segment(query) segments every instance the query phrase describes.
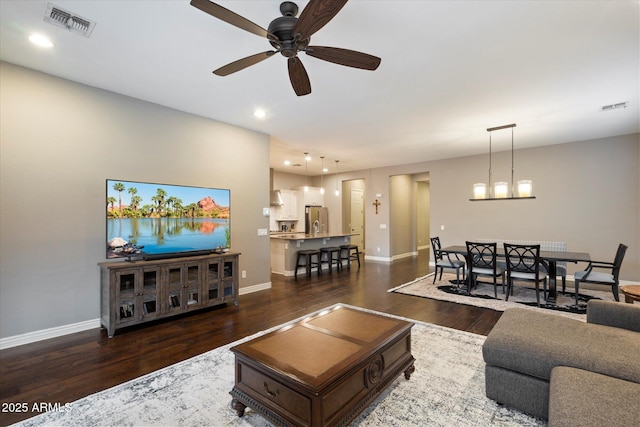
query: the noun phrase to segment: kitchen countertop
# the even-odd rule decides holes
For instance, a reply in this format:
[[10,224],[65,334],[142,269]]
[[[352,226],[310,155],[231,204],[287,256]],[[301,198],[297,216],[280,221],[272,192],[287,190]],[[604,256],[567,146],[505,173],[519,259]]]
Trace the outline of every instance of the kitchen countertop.
[[312,234],[298,233],[276,232],[272,232],[269,237],[273,239],[288,240],[300,240],[323,239],[337,237],[341,237],[357,235],[352,233],[324,233]]

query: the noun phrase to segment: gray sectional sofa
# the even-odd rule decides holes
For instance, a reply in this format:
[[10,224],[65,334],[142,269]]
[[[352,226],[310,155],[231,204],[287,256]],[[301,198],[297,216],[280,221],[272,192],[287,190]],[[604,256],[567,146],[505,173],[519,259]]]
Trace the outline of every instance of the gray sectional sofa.
[[486,395],[493,400],[543,419],[548,419],[551,426],[587,425],[640,425],[640,309],[640,305],[592,300],[587,304],[587,323],[553,314],[518,308],[506,310],[488,336],[483,346],[483,356],[486,363]]

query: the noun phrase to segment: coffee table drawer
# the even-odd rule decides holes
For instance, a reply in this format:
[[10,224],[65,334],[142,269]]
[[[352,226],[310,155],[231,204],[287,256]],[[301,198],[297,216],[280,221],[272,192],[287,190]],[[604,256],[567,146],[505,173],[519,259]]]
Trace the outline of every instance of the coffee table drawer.
[[[259,396],[258,400],[265,405],[267,400],[305,423],[310,422],[311,408],[311,403],[309,399],[263,373],[243,363],[238,363],[237,367],[238,371],[237,386],[246,386]],[[243,390],[249,394],[252,394],[247,390]]]

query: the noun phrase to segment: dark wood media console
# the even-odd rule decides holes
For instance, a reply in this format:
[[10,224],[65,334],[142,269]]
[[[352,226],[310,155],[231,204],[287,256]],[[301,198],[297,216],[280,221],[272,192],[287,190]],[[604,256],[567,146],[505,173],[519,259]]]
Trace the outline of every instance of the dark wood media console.
[[185,257],[128,262],[124,261],[99,263],[101,270],[101,322],[108,332],[108,336],[112,337],[117,329],[218,305],[231,301],[238,306],[239,271],[238,273],[239,252]]
[[231,391],[233,407],[241,417],[248,406],[276,425],[295,426],[341,426],[349,424],[394,380],[403,372],[407,381],[414,370],[414,359],[411,353],[411,329],[414,323],[340,306],[331,309],[247,342],[231,348],[235,355],[235,386]]

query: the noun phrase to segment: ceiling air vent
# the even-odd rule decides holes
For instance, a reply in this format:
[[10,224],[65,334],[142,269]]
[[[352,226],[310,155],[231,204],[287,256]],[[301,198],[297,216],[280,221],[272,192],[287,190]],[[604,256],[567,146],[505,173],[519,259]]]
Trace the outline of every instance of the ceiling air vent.
[[83,18],[78,16],[73,13],[60,8],[50,3],[49,3],[44,17],[44,21],[56,26],[67,29],[71,32],[87,37],[89,37],[96,23]]
[[626,108],[628,104],[627,102],[621,102],[619,103],[607,105],[601,107],[601,111],[611,111],[622,108]]

